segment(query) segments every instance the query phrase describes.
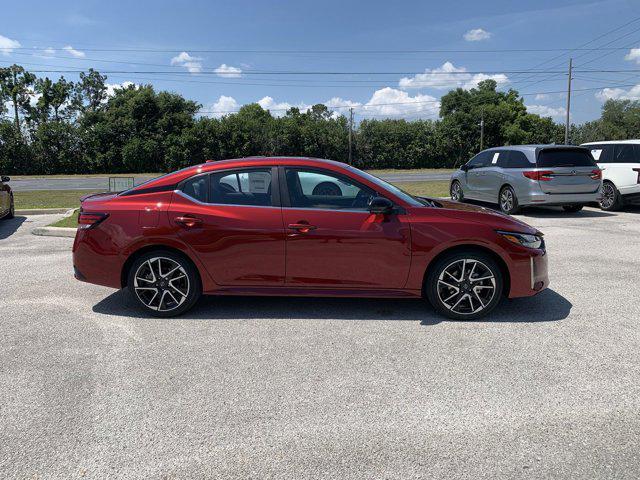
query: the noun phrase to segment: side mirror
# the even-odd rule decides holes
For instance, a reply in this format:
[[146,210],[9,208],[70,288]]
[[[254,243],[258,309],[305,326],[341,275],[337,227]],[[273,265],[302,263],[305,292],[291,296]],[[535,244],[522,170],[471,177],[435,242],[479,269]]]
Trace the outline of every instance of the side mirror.
[[2,176],[0,179],[3,183],[9,182],[10,181],[10,177],[6,176]]
[[373,214],[387,214],[392,212],[393,208],[393,203],[385,197],[375,197],[370,201],[369,206],[369,211]]

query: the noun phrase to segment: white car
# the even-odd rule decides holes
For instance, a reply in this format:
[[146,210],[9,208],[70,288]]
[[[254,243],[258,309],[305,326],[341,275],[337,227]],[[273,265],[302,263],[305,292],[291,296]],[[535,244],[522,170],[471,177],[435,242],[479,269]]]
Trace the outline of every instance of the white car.
[[600,201],[600,208],[610,211],[619,209],[628,204],[640,204],[640,140],[622,140],[620,141],[607,141],[586,143],[581,146],[589,148],[594,158],[602,170],[603,185],[602,190],[602,197]]

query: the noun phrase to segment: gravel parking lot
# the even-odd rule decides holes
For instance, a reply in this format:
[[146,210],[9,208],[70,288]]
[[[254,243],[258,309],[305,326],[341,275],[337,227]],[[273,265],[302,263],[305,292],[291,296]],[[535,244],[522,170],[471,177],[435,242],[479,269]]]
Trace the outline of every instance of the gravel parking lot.
[[554,209],[527,212],[525,220],[545,232],[550,258],[551,288],[535,298],[506,301],[486,321],[452,322],[435,315],[427,304],[413,300],[246,298],[209,298],[180,319],[143,319],[120,292],[74,281],[71,266],[71,239],[36,237],[29,230],[55,220],[54,216],[21,217],[0,223],[0,478],[8,478],[488,478],[640,478],[640,210],[612,214],[588,209],[572,216]]

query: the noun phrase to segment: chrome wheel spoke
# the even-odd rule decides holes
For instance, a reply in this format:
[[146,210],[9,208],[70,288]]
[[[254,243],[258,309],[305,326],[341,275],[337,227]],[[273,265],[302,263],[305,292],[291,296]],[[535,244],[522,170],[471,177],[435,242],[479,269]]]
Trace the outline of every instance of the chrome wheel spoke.
[[134,277],[134,290],[137,297],[144,305],[151,309],[164,312],[176,309],[188,298],[191,288],[188,276],[183,266],[173,259],[166,257],[155,257],[146,261],[139,266]]
[[437,281],[437,291],[439,299],[446,308],[455,313],[462,315],[468,315],[477,313],[485,309],[492,301],[496,294],[496,280],[494,272],[486,265],[479,260],[471,258],[467,259],[463,258],[452,262],[442,270]]

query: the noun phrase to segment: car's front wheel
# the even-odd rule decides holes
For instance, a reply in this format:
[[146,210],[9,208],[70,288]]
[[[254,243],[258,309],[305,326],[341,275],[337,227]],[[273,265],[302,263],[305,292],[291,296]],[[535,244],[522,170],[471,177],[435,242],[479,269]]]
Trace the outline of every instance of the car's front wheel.
[[453,201],[463,202],[464,200],[464,193],[461,185],[459,181],[455,180],[451,183],[450,190],[450,196]]
[[171,317],[179,315],[190,309],[196,302],[201,294],[201,284],[198,272],[191,262],[181,255],[168,251],[159,250],[143,254],[134,261],[129,271],[127,284],[130,294],[139,306],[152,315],[160,317]]
[[426,279],[424,288],[426,296],[435,309],[442,314],[456,320],[472,320],[485,316],[495,308],[501,300],[503,285],[503,275],[496,261],[488,255],[478,252],[471,251],[453,253],[440,258],[430,269]]

